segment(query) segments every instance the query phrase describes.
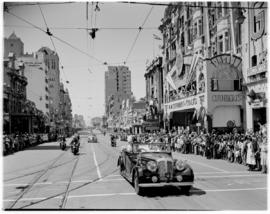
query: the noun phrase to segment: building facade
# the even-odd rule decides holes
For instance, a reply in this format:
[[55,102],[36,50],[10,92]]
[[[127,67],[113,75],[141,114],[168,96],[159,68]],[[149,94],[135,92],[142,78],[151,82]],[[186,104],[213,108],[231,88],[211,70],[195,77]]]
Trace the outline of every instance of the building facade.
[[21,40],[21,39],[16,36],[15,32],[13,32],[9,37],[4,39],[4,58],[7,58],[9,53],[14,53],[16,57],[19,57],[23,55],[24,53],[24,44]]
[[[33,56],[35,55],[22,55],[24,56],[18,58],[18,60],[22,61],[24,63],[25,67],[25,76],[27,77],[28,83],[26,88],[27,92],[27,99],[35,103],[36,107],[40,110],[49,118],[49,97],[48,84],[47,73],[48,71],[46,66],[44,62],[40,61]],[[49,122],[48,120],[47,123]]]
[[242,67],[244,78],[245,89],[246,95],[246,100],[245,104],[246,108],[245,115],[246,113],[246,128],[251,130],[258,131],[261,125],[266,124],[267,120],[267,60],[268,53],[267,46],[268,48],[267,39],[268,39],[267,24],[268,11],[263,7],[267,7],[267,2],[241,2],[242,6],[253,8],[262,8],[260,9],[247,10],[243,11],[243,22],[241,30],[242,40],[242,44],[241,48],[242,52],[242,58],[245,63],[242,63]]
[[105,97],[106,115],[108,118],[117,117],[119,116],[121,111],[121,107],[123,100],[127,100],[131,98],[132,94],[131,89],[131,72],[127,66],[108,66],[108,71],[105,72]]
[[146,98],[148,111],[148,115],[147,120],[151,120],[156,123],[159,123],[158,127],[163,127],[163,78],[162,57],[158,57],[155,59],[147,66],[145,76],[144,74],[146,85]]
[[38,60],[44,62],[48,70],[47,75],[48,84],[49,100],[49,107],[51,122],[51,126],[54,127],[56,126],[55,122],[59,120],[61,112],[60,111],[60,77],[59,62],[59,58],[57,54],[57,53],[46,47],[42,47],[37,51],[36,55]]
[[27,79],[24,74],[24,64],[15,59],[15,53],[9,53],[8,58],[4,60],[4,75],[3,106],[3,120],[4,118],[3,125],[3,131],[8,134],[15,133],[32,132],[32,119],[33,113],[27,104],[26,93]]
[[241,51],[241,28],[242,24],[239,22],[241,15],[240,3],[236,2],[181,2],[167,7],[159,29],[163,35],[163,46],[164,108],[165,128],[169,129],[173,127],[182,127],[196,130],[201,129],[208,131],[214,129],[227,130],[235,127],[241,129],[245,128],[245,94],[242,86],[243,78]]

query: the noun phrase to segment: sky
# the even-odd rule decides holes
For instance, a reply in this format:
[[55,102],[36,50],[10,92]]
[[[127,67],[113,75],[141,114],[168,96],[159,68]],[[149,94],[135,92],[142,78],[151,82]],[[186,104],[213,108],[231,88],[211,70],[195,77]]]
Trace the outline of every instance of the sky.
[[[68,90],[71,98],[73,114],[82,114],[87,122],[93,117],[104,115],[105,109],[104,103],[105,81],[104,77],[107,67],[101,63],[106,62],[111,65],[122,65],[126,59],[138,32],[138,27],[142,25],[148,14],[150,13],[144,25],[145,29],[141,31],[133,49],[129,56],[126,64],[131,71],[131,83],[133,95],[138,99],[146,95],[144,74],[146,70],[146,64],[147,60],[151,61],[154,57],[161,54],[160,45],[162,45],[162,41],[153,39],[153,34],[162,37],[158,28],[161,23],[165,8],[164,6],[154,6],[151,11],[151,5],[128,4],[113,2],[103,2],[98,4],[100,11],[94,11],[96,4],[89,3],[88,8],[88,19],[87,21],[86,2],[80,2],[64,4],[40,4],[41,10],[38,5],[22,5],[24,2],[19,2],[19,5],[10,7],[10,12],[45,30],[46,26],[42,14],[43,13],[46,23],[53,35],[65,41],[81,51],[76,50],[64,43],[52,38],[62,66],[63,64],[64,69],[60,71],[61,79]],[[11,15],[4,12],[3,17],[3,36],[8,37],[13,31],[24,42],[24,52],[32,53],[44,46],[48,47],[54,50],[52,43],[48,35]],[[58,29],[61,28],[86,28],[87,26],[97,28],[136,28],[134,29],[101,29],[96,32],[96,38],[93,40],[85,29]],[[69,84],[65,82],[69,80]]]

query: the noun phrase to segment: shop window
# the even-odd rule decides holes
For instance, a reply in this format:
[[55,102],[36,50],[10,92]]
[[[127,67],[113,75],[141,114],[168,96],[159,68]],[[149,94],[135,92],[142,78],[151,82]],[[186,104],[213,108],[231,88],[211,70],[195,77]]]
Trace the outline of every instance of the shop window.
[[257,55],[253,55],[251,59],[252,63],[252,67],[257,66]]

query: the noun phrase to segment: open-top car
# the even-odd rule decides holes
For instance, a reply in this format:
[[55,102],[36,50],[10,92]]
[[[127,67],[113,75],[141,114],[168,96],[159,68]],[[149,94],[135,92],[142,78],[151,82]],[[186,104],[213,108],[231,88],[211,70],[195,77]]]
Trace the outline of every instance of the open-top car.
[[133,184],[136,192],[139,195],[143,194],[143,190],[147,187],[154,187],[173,186],[180,187],[183,192],[187,194],[192,186],[194,181],[194,176],[192,168],[185,161],[173,159],[172,154],[170,149],[170,145],[163,143],[149,143],[145,144],[139,143],[132,143],[131,145],[121,151],[118,161],[118,165],[120,168],[120,174]]
[[97,143],[97,141],[98,143],[97,138],[95,134],[90,134],[88,137],[88,143],[92,142]]

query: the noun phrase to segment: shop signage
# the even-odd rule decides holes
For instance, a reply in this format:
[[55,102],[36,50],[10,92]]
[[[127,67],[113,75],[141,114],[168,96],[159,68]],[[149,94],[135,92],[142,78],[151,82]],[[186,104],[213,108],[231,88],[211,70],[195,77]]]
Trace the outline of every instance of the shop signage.
[[212,95],[212,101],[215,102],[237,102],[242,101],[243,96],[241,95],[243,94],[233,95],[228,95],[224,94],[226,95]]
[[197,105],[197,97],[192,97],[194,98],[181,100],[180,101],[174,104],[171,104],[169,107],[169,109],[176,109],[184,107],[188,107]]
[[262,101],[254,101],[256,102],[252,102],[251,105],[252,108],[260,108],[265,107],[264,102]]
[[29,66],[38,66],[42,64],[42,62],[25,62],[23,63]]
[[247,70],[247,76],[249,76],[256,75],[260,73],[268,71],[267,70],[266,63],[262,63],[264,64],[261,64],[257,66],[251,68]]

